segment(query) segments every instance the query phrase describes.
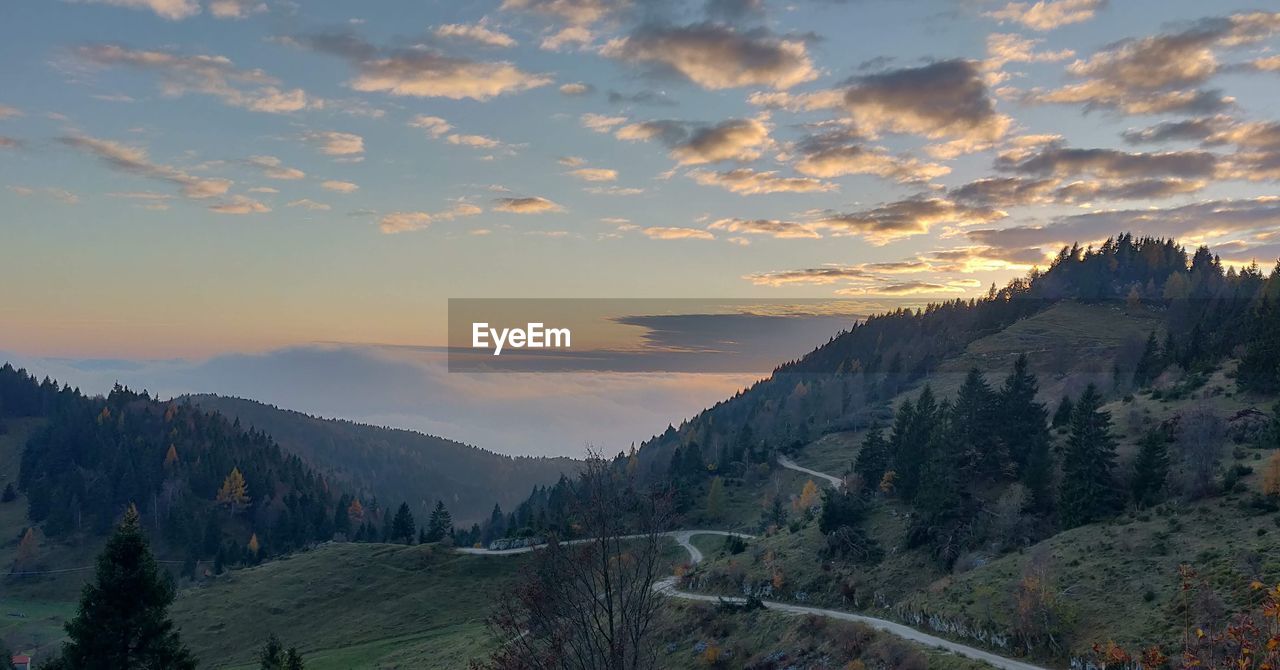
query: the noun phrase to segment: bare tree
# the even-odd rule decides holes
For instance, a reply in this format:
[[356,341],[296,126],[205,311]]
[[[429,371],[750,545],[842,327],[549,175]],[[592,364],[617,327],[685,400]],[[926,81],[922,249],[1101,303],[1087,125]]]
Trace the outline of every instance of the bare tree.
[[654,587],[669,568],[662,560],[665,527],[670,509],[668,497],[639,488],[624,469],[592,453],[573,488],[572,521],[585,540],[563,541],[553,537],[546,548],[537,551],[512,592],[504,597],[488,623],[505,643],[482,667],[497,670],[645,670],[656,666],[653,645],[646,644],[656,615],[664,598]]
[[1181,471],[1181,483],[1184,494],[1193,499],[1202,497],[1212,492],[1225,437],[1225,425],[1223,419],[1206,404],[1200,404],[1179,416],[1177,445],[1179,451]]

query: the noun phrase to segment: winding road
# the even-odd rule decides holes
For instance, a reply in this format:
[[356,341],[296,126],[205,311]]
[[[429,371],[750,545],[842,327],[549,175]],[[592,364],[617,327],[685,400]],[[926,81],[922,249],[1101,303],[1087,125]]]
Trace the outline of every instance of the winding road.
[[[873,628],[920,644],[945,650],[958,655],[980,661],[1003,670],[1049,670],[1044,667],[1005,657],[988,651],[936,636],[897,622],[845,611],[797,605],[766,600],[762,601],[766,609],[792,615],[810,615],[865,624]],[[752,535],[728,531],[695,529],[665,532],[661,535],[671,537],[689,553],[691,564],[701,563],[705,556],[691,541],[695,535],[735,536],[752,540]],[[746,599],[686,592],[677,589],[678,576],[670,576],[654,584],[654,590],[669,597],[688,600],[717,603],[723,601],[742,603]],[[800,466],[786,457],[778,456],[780,466],[825,479],[835,488],[844,485],[841,478]],[[527,553],[536,547],[523,547],[516,549],[491,551],[479,548],[458,548],[459,553],[500,556]],[[590,540],[577,540],[572,543],[585,542]]]
[[778,464],[784,468],[800,472],[826,480],[833,488],[841,488],[844,484],[844,480],[839,477],[804,467],[799,465],[785,456],[779,454],[777,460]]

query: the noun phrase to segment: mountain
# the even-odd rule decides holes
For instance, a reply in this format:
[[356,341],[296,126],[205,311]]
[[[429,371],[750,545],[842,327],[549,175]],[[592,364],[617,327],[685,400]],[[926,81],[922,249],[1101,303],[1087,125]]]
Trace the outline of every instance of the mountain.
[[250,400],[212,395],[191,395],[186,400],[205,409],[215,411],[269,434],[287,452],[298,456],[311,467],[354,492],[382,498],[383,502],[394,505],[407,500],[422,519],[438,499],[444,502],[457,522],[469,524],[490,518],[495,502],[508,510],[525,498],[533,488],[557,482],[562,474],[573,475],[579,464],[570,458],[515,457],[498,454],[466,444],[413,431],[374,426],[342,420],[320,418]]
[[[1194,654],[1229,653],[1214,640],[1229,640],[1231,617],[1257,607],[1260,587],[1280,583],[1280,403],[1280,268],[1229,267],[1204,246],[1190,253],[1172,240],[1119,236],[1093,248],[1067,247],[1049,267],[980,298],[897,310],[862,321],[801,358],[779,366],[769,378],[646,441],[638,451],[615,459],[616,469],[634,471],[676,499],[684,527],[738,528],[763,536],[748,554],[717,556],[683,575],[686,588],[871,612],[1012,655],[1076,667],[1091,664],[1094,645],[1117,641],[1136,654],[1155,644],[1174,656],[1183,640],[1206,636]],[[515,532],[573,532],[562,512],[569,491],[557,486],[530,496]]]
[[90,396],[7,365],[0,366],[0,431],[18,439],[4,439],[1,461],[10,477],[14,460],[20,462],[13,483],[19,496],[6,505],[25,507],[13,570],[20,573],[41,572],[59,563],[60,556],[97,543],[131,504],[137,507],[163,554],[187,561],[186,572],[193,572],[197,561],[209,559],[220,564],[249,564],[333,537],[338,493],[326,480],[259,430],[243,430],[238,422],[184,403],[160,400],[117,386],[106,396]]

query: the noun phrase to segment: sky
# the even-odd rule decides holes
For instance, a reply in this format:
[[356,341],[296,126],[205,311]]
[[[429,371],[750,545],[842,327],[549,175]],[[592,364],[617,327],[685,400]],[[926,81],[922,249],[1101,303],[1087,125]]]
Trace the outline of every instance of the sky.
[[[584,440],[644,438],[607,433],[611,421],[677,421],[743,383],[739,376],[649,383],[692,389],[657,401],[631,377],[588,392],[617,406],[575,423],[573,392],[545,415],[582,428],[569,439],[524,440],[518,421],[468,429],[422,400],[378,409],[336,390],[319,400],[311,366],[363,360],[366,372],[446,339],[448,298],[823,298],[936,300],[972,296],[1047,263],[1064,243],[1096,243],[1121,230],[1212,244],[1228,263],[1271,265],[1280,254],[1280,126],[1267,112],[1280,107],[1280,19],[1273,4],[1166,0],[917,0],[557,0],[322,2],[279,0],[9,0],[0,11],[0,352],[87,385],[107,384],[106,377],[172,392],[230,390],[300,409],[420,427],[453,428],[493,449],[539,453],[579,449]],[[213,371],[246,360],[296,366],[273,380],[262,379],[266,364],[241,367],[238,381]],[[441,362],[416,355],[406,367],[434,380]],[[473,408],[493,399],[488,386]]]

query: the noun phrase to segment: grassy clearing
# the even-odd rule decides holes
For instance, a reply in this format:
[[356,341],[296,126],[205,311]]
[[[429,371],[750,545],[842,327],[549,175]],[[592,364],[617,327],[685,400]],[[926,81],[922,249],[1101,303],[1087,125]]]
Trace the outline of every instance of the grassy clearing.
[[327,669],[407,667],[455,668],[487,649],[490,641],[483,621],[493,602],[503,594],[506,584],[526,560],[522,557],[478,557],[461,555],[437,546],[333,544],[256,567],[232,572],[210,584],[181,592],[172,613],[190,647],[202,660],[204,668],[232,668],[244,665],[271,632],[277,634],[286,644],[299,646],[310,668]]

